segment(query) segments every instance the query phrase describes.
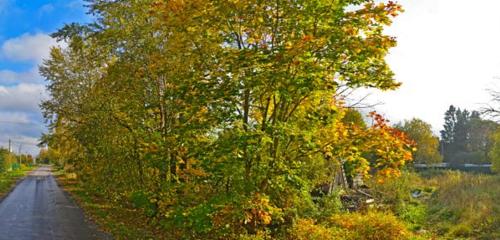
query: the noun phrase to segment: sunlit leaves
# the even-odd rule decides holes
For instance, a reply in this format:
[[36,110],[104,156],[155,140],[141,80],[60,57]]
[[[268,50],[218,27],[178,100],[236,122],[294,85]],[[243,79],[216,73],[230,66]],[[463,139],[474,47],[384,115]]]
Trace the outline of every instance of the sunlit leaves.
[[395,89],[398,85],[384,59],[389,49],[395,45],[395,40],[383,34],[383,29],[400,10],[399,6],[391,2],[382,4],[361,0],[319,0],[277,1],[237,0],[103,1],[90,2],[91,12],[96,14],[96,20],[86,31],[67,27],[58,33],[70,42],[67,50],[54,49],[50,58],[42,67],[42,73],[49,81],[50,100],[44,103],[45,116],[61,124],[54,129],[53,135],[61,144],[63,137],[56,134],[59,129],[74,140],[85,160],[80,160],[80,171],[88,174],[89,182],[118,198],[140,189],[147,192],[158,211],[156,216],[177,230],[173,234],[180,238],[208,238],[231,239],[241,232],[256,233],[284,229],[296,216],[312,211],[316,207],[308,193],[317,185],[330,181],[340,164],[350,164],[352,171],[368,175],[371,169],[379,170],[380,174],[393,175],[411,156],[407,150],[409,143],[402,134],[389,127],[379,115],[374,115],[375,124],[369,128],[352,125],[342,121],[345,109],[342,102],[335,98],[338,86]]

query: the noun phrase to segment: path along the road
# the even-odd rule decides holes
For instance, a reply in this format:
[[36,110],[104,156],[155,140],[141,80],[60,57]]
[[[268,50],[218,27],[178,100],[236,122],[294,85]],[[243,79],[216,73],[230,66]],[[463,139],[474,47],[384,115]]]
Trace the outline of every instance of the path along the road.
[[97,230],[96,226],[86,220],[82,211],[63,191],[57,184],[51,173],[50,167],[41,167],[32,172],[23,180],[15,188],[0,204],[0,239],[31,240],[60,240],[99,239],[110,239],[110,237]]

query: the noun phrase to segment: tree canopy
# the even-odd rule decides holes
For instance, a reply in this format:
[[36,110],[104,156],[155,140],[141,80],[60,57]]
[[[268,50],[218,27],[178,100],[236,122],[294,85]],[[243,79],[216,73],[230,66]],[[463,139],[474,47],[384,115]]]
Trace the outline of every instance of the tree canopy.
[[435,136],[432,131],[432,126],[422,120],[414,118],[410,120],[405,121],[397,126],[396,127],[404,132],[408,135],[410,139],[414,140],[416,144],[417,150],[413,153],[413,157],[416,163],[420,163],[429,164],[437,163],[442,161],[442,157],[439,151],[439,138]]
[[498,124],[490,120],[482,119],[479,112],[475,111],[470,112],[466,109],[455,108],[454,106],[450,106],[450,108],[446,111],[444,129],[441,133],[442,145],[444,152],[444,160],[451,163],[481,163],[492,162],[489,153],[493,145],[492,140],[492,134],[496,131]]
[[318,185],[331,181],[340,165],[347,162],[354,166],[353,171],[368,176],[371,171],[382,177],[398,175],[400,168],[411,159],[412,142],[400,131],[389,126],[379,114],[371,113],[375,123],[368,128],[342,120],[351,115],[340,100],[335,98],[339,85],[352,88],[365,87],[392,90],[399,86],[385,60],[388,50],[396,44],[395,39],[384,34],[383,30],[402,9],[393,2],[379,3],[369,0],[256,1],[250,0],[206,1],[157,0],[121,1],[102,0],[89,2],[90,10],[96,17],[94,22],[86,25],[69,24],[52,36],[68,43],[68,48],[54,48],[39,70],[48,81],[49,99],[41,105],[52,132],[45,137],[48,144],[62,161],[73,165],[81,181],[116,200],[143,194],[153,204],[151,214],[172,230],[172,236],[180,238],[208,238],[233,239],[244,233],[252,235],[260,233],[283,236],[296,219],[321,214],[320,207],[313,202],[309,193]]

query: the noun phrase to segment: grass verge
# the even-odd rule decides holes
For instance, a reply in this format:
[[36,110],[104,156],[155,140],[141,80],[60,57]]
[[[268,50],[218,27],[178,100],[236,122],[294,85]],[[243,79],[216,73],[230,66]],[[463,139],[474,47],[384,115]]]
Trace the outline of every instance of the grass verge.
[[0,173],[0,201],[9,194],[17,184],[17,182],[25,176],[27,175],[27,173],[34,169],[32,168],[34,167],[23,167],[23,168],[11,171]]
[[377,198],[382,200],[381,209],[396,213],[397,217],[405,222],[410,229],[427,239],[483,239],[487,240],[494,239],[500,239],[500,194],[500,175],[493,175],[455,171],[439,171],[431,170],[424,172],[404,172],[400,178],[393,179],[382,184],[373,184],[372,190],[377,194]]
[[170,239],[167,235],[151,222],[151,219],[147,218],[141,210],[134,208],[126,203],[111,200],[105,198],[85,189],[77,180],[70,178],[62,172],[54,174],[60,186],[71,195],[78,205],[83,209],[87,216],[93,220],[102,230],[111,234],[114,239]]

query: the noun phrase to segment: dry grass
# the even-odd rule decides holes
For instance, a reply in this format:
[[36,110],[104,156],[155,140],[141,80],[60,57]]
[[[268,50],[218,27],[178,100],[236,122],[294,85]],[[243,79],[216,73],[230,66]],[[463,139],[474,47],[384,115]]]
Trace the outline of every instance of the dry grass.
[[436,186],[438,190],[428,202],[429,208],[429,222],[430,226],[434,226],[437,233],[451,239],[459,238],[488,239],[500,239],[500,176],[479,174],[475,174],[452,171],[448,171],[430,178],[426,181],[429,185]]

